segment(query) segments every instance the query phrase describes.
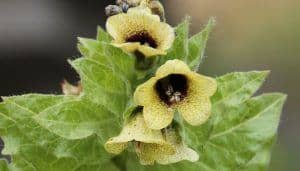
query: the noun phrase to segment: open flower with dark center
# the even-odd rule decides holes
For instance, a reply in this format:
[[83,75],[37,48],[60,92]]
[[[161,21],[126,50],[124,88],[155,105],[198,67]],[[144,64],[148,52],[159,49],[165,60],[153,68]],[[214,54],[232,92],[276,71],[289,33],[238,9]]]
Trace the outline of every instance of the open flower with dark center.
[[119,154],[127,148],[129,142],[133,143],[136,151],[140,159],[141,164],[147,165],[154,164],[155,160],[156,160],[157,156],[164,155],[170,155],[175,154],[175,149],[172,144],[166,142],[161,130],[153,130],[147,127],[141,114],[138,114],[128,122],[124,127],[119,136],[114,137],[108,140],[105,144],[105,149],[110,153],[115,154]]
[[161,129],[166,127],[172,122],[175,111],[177,110],[188,123],[195,126],[206,122],[210,115],[211,111],[211,106],[210,97],[215,93],[217,86],[215,79],[198,74],[190,70],[188,66],[183,62],[179,60],[169,60],[157,70],[156,75],[143,84],[138,87],[137,88],[134,94],[134,99],[137,104],[143,107],[143,114],[146,124],[152,129]]
[[163,22],[161,22],[159,16],[152,14],[150,9],[146,7],[138,6],[140,7],[130,8],[127,13],[123,13],[109,17],[106,24],[107,31],[114,39],[112,43],[116,46],[119,47],[128,52],[135,52],[137,51],[141,53],[146,57],[166,54],[166,50],[172,46],[175,36],[173,28],[167,24]]

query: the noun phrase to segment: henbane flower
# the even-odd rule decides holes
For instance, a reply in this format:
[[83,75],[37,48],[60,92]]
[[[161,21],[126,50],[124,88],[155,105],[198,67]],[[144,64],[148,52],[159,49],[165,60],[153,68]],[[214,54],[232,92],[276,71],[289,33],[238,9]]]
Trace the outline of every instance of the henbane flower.
[[112,43],[116,46],[121,48],[126,51],[134,53],[137,52],[142,53],[145,57],[149,57],[159,55],[164,55],[168,49],[172,46],[175,36],[174,29],[166,23],[160,21],[159,16],[152,14],[150,9],[146,7],[138,6],[140,7],[130,8],[127,13],[123,13],[109,17],[107,21],[106,26],[107,31],[114,39]]
[[115,154],[119,154],[127,148],[129,142],[133,142],[136,152],[139,154],[140,162],[145,165],[154,164],[158,154],[159,155],[170,155],[175,154],[175,149],[172,144],[166,142],[161,131],[159,130],[153,130],[148,128],[145,123],[142,114],[138,114],[130,120],[124,127],[119,136],[114,137],[108,140],[105,145],[105,149],[110,153]]
[[138,86],[134,94],[134,99],[137,104],[143,107],[143,114],[146,125],[152,129],[161,129],[166,127],[172,122],[175,111],[177,110],[188,123],[195,126],[204,123],[209,117],[211,113],[211,106],[210,97],[215,93],[217,86],[215,79],[198,74],[190,70],[188,66],[183,62],[179,60],[169,60],[157,70],[156,75],[143,84]]

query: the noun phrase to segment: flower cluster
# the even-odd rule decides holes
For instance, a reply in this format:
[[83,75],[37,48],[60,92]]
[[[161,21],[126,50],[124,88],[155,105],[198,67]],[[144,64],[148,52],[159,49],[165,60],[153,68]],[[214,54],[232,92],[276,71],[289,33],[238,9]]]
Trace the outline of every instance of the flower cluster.
[[[191,70],[185,62],[176,59],[168,61],[157,69],[155,75],[151,78],[147,80],[136,88],[133,97],[134,102],[141,110],[131,114],[124,124],[123,129],[119,135],[108,140],[105,145],[106,150],[113,154],[119,154],[128,147],[133,147],[139,158],[141,164],[150,165],[156,162],[160,164],[166,164],[175,163],[184,160],[194,162],[199,159],[198,153],[187,146],[179,133],[179,129],[174,119],[174,115],[177,111],[183,119],[189,124],[193,126],[197,126],[206,122],[211,113],[211,105],[210,98],[215,92],[217,88],[217,82],[212,78],[201,75]],[[175,33],[173,28],[165,22],[163,8],[159,1],[153,0],[119,0],[116,5],[106,7],[106,11],[109,17],[106,24],[107,31],[113,39],[111,44],[122,49],[127,53],[131,53],[136,56],[142,56],[146,59],[156,57],[163,58],[173,44],[175,37]],[[114,9],[119,9],[117,13]]]

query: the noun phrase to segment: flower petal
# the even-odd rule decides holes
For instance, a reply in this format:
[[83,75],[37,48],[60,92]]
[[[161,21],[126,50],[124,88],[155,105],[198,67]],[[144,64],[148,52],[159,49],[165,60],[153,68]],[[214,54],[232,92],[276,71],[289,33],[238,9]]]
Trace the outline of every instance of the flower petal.
[[169,155],[165,154],[163,155],[159,155],[158,158],[156,158],[157,163],[165,165],[168,164],[176,163],[181,161],[186,160],[193,162],[195,162],[199,160],[199,156],[197,152],[192,149],[187,147],[184,143],[181,138],[177,136],[175,130],[171,130],[166,133],[167,141],[173,145],[176,151],[175,154]]
[[128,122],[124,127],[119,136],[111,138],[105,145],[106,150],[111,153],[115,154],[119,154],[120,153],[127,147],[127,143],[131,141],[136,141],[146,143],[163,144],[166,142],[165,141],[160,130],[155,130],[149,129],[146,125],[142,115],[138,114]]
[[170,155],[175,154],[175,150],[173,146],[172,145],[167,143],[163,144],[149,144],[143,143],[138,146],[136,146],[136,152],[140,160],[140,163],[143,165],[153,165],[156,159],[163,155]]
[[153,77],[146,82],[142,84],[137,87],[134,93],[134,100],[136,104],[143,106],[152,104],[154,102],[158,101],[159,99],[154,89],[154,86],[157,81],[157,78]]
[[182,74],[184,75],[191,72],[191,71],[187,65],[182,61],[176,59],[174,60],[170,60],[168,61],[158,69],[156,73],[156,77],[162,78],[168,76],[170,74]]
[[172,121],[174,113],[174,110],[165,105],[159,98],[154,88],[155,83],[157,82],[157,78],[153,77],[152,78],[143,84],[137,87],[136,92],[135,90],[134,97],[135,103],[144,107],[143,110],[143,114],[145,122],[149,128],[154,129],[160,129],[164,128],[169,125]]
[[134,42],[130,43],[113,43],[113,45],[122,49],[127,52],[132,53],[130,52],[134,52],[139,49],[140,45],[141,44],[137,42]]
[[147,57],[157,56],[158,55],[164,55],[167,53],[163,50],[157,49],[147,46],[143,45],[140,45],[138,48],[139,51]]
[[168,126],[172,122],[174,115],[174,109],[170,108],[169,108],[164,104],[161,102],[155,102],[144,107],[143,112],[143,117],[144,115],[145,122],[149,128],[153,129],[158,130],[162,129]]
[[186,121],[192,125],[196,126],[202,124],[207,121],[211,113],[211,105],[210,98],[215,92],[217,88],[217,84],[215,80],[211,78],[207,77],[194,73],[190,73],[188,76],[189,80],[190,78],[189,85],[188,95],[186,98],[182,103],[178,105],[178,110]]
[[215,94],[215,93],[217,89],[217,83],[215,79],[210,77],[204,76],[196,73],[192,73],[190,76],[193,82],[195,82],[195,84],[194,85],[198,92],[195,92],[201,94],[201,96],[205,96],[210,97]]
[[106,151],[112,154],[116,154],[116,155],[121,153],[122,152],[126,149],[128,144],[126,143],[128,142],[121,143],[123,142],[118,142],[120,141],[113,139],[115,138],[112,138],[105,143],[105,147]]

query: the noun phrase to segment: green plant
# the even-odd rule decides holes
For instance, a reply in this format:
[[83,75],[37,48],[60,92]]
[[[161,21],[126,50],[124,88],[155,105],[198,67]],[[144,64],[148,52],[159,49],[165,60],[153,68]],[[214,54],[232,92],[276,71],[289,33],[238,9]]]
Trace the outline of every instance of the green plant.
[[[157,156],[149,163],[140,163],[134,151],[136,145],[140,148],[139,141],[119,155],[110,154],[105,149],[105,144],[110,138],[118,135],[124,126],[134,117],[144,110],[142,105],[136,103],[133,95],[137,87],[153,77],[157,69],[164,65],[167,61],[176,59],[185,62],[193,72],[199,72],[209,34],[216,22],[212,18],[201,32],[189,38],[189,17],[175,28],[176,37],[172,45],[164,54],[162,50],[157,54],[139,58],[141,54],[129,53],[121,46],[117,47],[110,42],[114,39],[99,26],[97,40],[80,38],[78,47],[83,57],[69,62],[79,73],[83,90],[79,95],[53,95],[31,94],[19,96],[3,97],[3,101],[0,105],[0,135],[6,144],[2,153],[12,156],[12,163],[0,160],[0,170],[49,171],[70,170],[74,171],[93,170],[200,170],[265,170],[268,166],[272,146],[276,137],[282,107],[287,96],[280,93],[270,93],[252,97],[267,77],[270,71],[234,72],[216,78],[217,90],[211,98],[211,114],[208,120],[196,126],[191,124],[183,119],[179,111],[175,110],[175,116],[168,128],[161,131],[164,135],[170,129],[176,133],[179,143],[194,150],[199,157],[193,158],[193,162],[185,161],[154,164]],[[153,147],[146,150],[146,158],[151,152],[162,154]],[[140,159],[145,154],[137,152]],[[141,164],[151,164],[146,166]]]

